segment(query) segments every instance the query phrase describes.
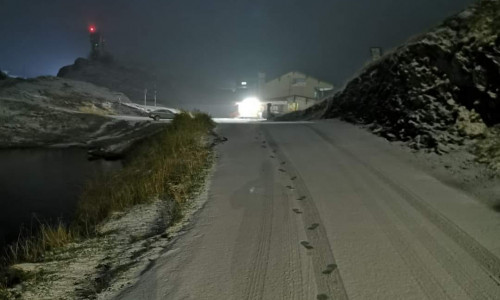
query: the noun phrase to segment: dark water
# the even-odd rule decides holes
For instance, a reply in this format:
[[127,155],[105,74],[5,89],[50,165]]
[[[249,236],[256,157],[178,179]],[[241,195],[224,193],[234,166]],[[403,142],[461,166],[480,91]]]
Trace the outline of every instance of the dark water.
[[69,220],[73,215],[79,196],[86,181],[95,177],[100,173],[107,172],[121,168],[121,161],[106,161],[100,160],[88,161],[85,150],[79,149],[30,149],[28,150],[0,150],[0,247],[16,239],[22,226],[25,229],[35,228],[40,221],[46,221]]

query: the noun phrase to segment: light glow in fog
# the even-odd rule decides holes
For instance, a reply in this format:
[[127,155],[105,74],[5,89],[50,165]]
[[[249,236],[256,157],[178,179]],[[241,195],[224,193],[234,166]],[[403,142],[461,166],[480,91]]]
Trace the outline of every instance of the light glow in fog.
[[238,106],[239,117],[244,118],[258,118],[261,108],[261,103],[259,99],[254,97],[250,97],[245,99],[237,104]]

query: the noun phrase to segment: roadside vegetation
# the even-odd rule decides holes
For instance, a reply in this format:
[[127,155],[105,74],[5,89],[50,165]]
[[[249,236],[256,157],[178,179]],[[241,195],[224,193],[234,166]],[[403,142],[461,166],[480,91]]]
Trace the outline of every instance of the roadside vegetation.
[[479,162],[487,164],[490,169],[494,170],[500,177],[500,126],[499,125],[486,129],[484,136],[475,144],[474,153],[476,155]]
[[70,243],[83,240],[98,235],[98,227],[115,212],[123,211],[135,205],[150,203],[159,199],[172,202],[174,215],[173,220],[177,219],[181,216],[183,204],[203,182],[204,172],[210,162],[211,151],[207,141],[208,134],[216,126],[208,115],[201,113],[188,113],[184,112],[175,116],[172,123],[158,133],[138,143],[127,156],[122,169],[102,176],[89,182],[82,193],[76,212],[74,221],[70,224],[41,225],[37,233],[21,238],[15,243],[9,246],[4,257],[0,286],[0,299],[2,299],[2,288],[15,284],[22,279],[23,275],[9,269],[10,265],[22,262],[38,262],[46,260],[46,252],[58,250]]

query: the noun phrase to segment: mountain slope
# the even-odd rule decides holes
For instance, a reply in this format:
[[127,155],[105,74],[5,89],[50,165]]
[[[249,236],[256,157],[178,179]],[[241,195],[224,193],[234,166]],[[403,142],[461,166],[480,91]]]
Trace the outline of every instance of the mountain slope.
[[124,104],[131,102],[125,95],[88,83],[54,77],[46,76],[26,80],[22,79],[10,78],[0,81],[0,148],[7,147],[21,147],[60,144],[61,143],[87,144],[94,140],[110,134],[117,134],[121,131],[131,131],[130,125],[125,122],[116,120],[109,117],[117,114],[140,115],[140,111]]
[[152,90],[156,81],[154,76],[141,70],[127,67],[113,61],[90,60],[82,58],[77,58],[73,65],[66,66],[60,69],[57,75],[58,77],[88,82],[117,91],[124,93],[129,98],[136,101],[143,99],[145,87]]
[[487,126],[493,126],[500,123],[500,36],[500,2],[496,0],[481,0],[468,9],[448,19],[444,23],[427,33],[414,38],[401,47],[368,66],[341,91],[329,99],[305,111],[285,115],[280,119],[312,119],[340,117],[352,122],[363,124],[371,124],[371,129],[389,139],[407,141],[414,147],[437,148],[449,144],[461,143],[465,139],[482,135]]

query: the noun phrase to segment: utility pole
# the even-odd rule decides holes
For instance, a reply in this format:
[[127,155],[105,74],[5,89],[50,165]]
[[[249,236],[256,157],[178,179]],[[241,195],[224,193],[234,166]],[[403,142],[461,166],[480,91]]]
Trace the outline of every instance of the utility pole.
[[156,108],[157,94],[156,83],[155,81],[154,88],[154,105]]
[[148,92],[147,88],[145,88],[144,93],[144,105],[145,109],[147,105],[147,92]]
[[263,99],[265,95],[264,96],[264,91],[266,79],[266,74],[262,72],[258,72],[258,83],[257,92],[258,96],[261,100]]

